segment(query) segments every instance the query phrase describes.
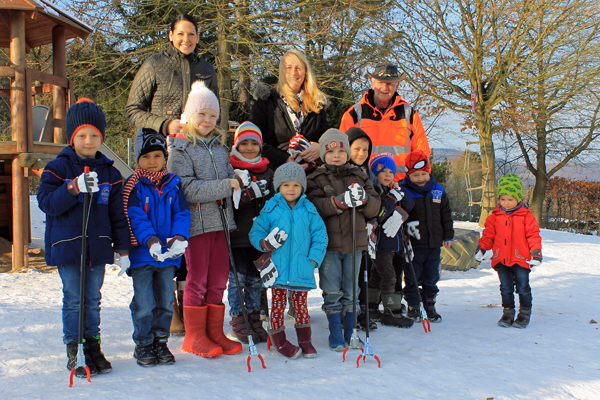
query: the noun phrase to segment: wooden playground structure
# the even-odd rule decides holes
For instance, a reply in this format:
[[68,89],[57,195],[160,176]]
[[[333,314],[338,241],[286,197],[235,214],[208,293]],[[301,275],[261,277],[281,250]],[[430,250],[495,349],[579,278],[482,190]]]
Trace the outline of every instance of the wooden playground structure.
[[[10,80],[10,87],[0,86],[0,97],[10,97],[10,141],[0,141],[0,229],[4,228],[6,238],[13,241],[13,253],[12,270],[16,271],[27,265],[27,255],[30,233],[29,200],[29,185],[28,178],[33,175],[40,176],[46,163],[56,157],[66,145],[65,124],[66,111],[74,99],[73,84],[66,76],[66,41],[75,38],[87,38],[92,29],[45,0],[0,0],[0,47],[10,48],[9,66],[0,66],[0,80],[5,81]],[[53,103],[49,117],[54,135],[45,135],[43,143],[33,136],[33,115],[32,108],[36,103],[36,95],[52,92]],[[26,64],[26,55],[32,48],[52,44],[53,65],[52,74],[28,68]]]

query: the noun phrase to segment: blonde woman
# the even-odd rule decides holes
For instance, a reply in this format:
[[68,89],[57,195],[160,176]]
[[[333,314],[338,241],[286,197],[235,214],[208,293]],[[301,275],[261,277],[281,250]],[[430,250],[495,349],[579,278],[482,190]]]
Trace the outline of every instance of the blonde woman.
[[299,134],[303,135],[306,140],[310,142],[311,146],[300,153],[302,160],[309,163],[317,161],[320,155],[318,141],[322,134],[330,127],[326,114],[327,99],[325,94],[318,88],[313,71],[305,55],[295,49],[284,54],[279,64],[279,77],[277,85],[274,89],[262,83],[258,85],[255,94],[256,100],[252,108],[250,120],[259,127],[263,135],[264,144],[263,149],[263,157],[267,158],[274,169],[287,162],[295,159],[286,152],[290,139]]

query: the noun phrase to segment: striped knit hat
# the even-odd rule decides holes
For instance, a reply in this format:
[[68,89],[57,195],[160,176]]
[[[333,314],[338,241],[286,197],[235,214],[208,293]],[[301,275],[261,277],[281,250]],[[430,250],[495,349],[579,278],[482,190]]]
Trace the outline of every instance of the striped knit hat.
[[262,134],[259,128],[254,124],[248,121],[245,121],[239,125],[235,132],[234,137],[234,148],[237,150],[239,144],[246,139],[250,139],[254,140],[259,143],[261,151],[263,143],[262,138]]
[[396,171],[396,166],[393,159],[393,155],[389,153],[380,153],[373,158],[370,163],[370,169],[376,176],[380,173],[387,168],[391,170],[395,175]]
[[68,109],[65,123],[66,127],[66,139],[72,146],[75,133],[81,128],[87,126],[96,130],[101,136],[102,142],[104,142],[106,125],[106,116],[102,109],[91,100],[87,98],[81,98],[73,105]]
[[521,202],[523,197],[523,190],[522,183],[519,177],[515,174],[511,173],[499,179],[498,188],[498,198],[502,195],[509,195],[513,197],[518,201]]

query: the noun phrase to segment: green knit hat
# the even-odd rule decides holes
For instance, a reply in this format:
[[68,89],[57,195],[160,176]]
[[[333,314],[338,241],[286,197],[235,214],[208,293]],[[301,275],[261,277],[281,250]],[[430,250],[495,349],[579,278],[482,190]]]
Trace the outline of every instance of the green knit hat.
[[519,177],[516,174],[512,173],[507,175],[500,178],[498,185],[498,198],[502,195],[508,195],[512,196],[520,202],[522,201],[523,196],[523,192],[522,183]]

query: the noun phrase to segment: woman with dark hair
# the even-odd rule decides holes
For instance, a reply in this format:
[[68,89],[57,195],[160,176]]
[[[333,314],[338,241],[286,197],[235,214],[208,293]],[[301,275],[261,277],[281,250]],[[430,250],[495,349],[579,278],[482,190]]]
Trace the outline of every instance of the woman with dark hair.
[[297,160],[297,155],[290,155],[287,151],[291,139],[297,135],[301,135],[310,143],[310,147],[305,146],[299,155],[302,159],[301,165],[307,166],[320,158],[318,139],[330,127],[325,110],[327,103],[326,95],[319,89],[312,69],[304,54],[296,50],[291,50],[284,54],[279,65],[279,77],[277,85],[274,89],[262,83],[257,87],[255,94],[256,100],[252,108],[250,120],[259,127],[263,135],[263,156],[267,158],[274,169],[287,162]]

